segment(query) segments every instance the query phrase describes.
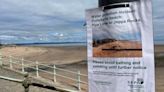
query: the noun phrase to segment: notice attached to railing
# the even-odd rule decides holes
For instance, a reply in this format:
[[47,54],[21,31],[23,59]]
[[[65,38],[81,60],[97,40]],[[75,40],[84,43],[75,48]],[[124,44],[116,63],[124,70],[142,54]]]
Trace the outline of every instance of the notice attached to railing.
[[88,58],[89,92],[155,92],[154,66],[154,52],[153,39],[152,16],[152,9],[151,0],[132,0],[132,2],[123,2],[109,5],[104,7],[86,10],[87,32]]

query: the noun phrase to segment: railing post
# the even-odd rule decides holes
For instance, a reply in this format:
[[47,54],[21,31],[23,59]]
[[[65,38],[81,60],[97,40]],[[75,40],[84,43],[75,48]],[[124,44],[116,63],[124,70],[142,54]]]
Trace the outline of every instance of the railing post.
[[80,75],[80,71],[78,71],[78,77],[77,75],[78,79],[78,88],[79,92],[81,92],[81,84],[80,86],[81,82]]
[[0,66],[4,65],[3,64],[2,57],[1,51],[0,53]]
[[39,77],[39,70],[38,61],[36,61],[36,76]]
[[10,69],[13,69],[13,65],[12,58],[10,55],[9,58]]
[[56,77],[56,67],[54,63],[54,82],[57,82]]
[[25,72],[24,67],[24,59],[22,57],[22,72]]

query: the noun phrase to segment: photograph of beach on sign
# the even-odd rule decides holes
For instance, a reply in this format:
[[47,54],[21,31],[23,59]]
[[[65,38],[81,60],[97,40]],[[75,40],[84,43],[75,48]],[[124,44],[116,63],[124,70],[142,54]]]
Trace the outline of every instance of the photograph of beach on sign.
[[93,57],[142,57],[142,47],[141,32],[139,31],[126,30],[128,31],[123,30],[119,29],[121,30],[107,30],[109,29],[105,30],[106,29],[99,31],[98,30],[94,31],[93,32]]

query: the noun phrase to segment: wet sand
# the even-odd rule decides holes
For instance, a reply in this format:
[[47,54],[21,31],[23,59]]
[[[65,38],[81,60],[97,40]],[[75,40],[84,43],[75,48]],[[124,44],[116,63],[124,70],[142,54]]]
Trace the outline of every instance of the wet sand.
[[58,65],[63,64],[69,64],[79,62],[85,60],[86,60],[87,57],[85,56],[87,55],[86,52],[86,47],[82,46],[45,46],[47,47],[39,46],[41,47],[37,46],[12,46],[8,47],[3,47],[1,51],[2,53],[2,55],[6,56],[10,56],[10,55],[15,57],[22,58],[27,59],[25,60],[37,61],[43,63],[54,64]]

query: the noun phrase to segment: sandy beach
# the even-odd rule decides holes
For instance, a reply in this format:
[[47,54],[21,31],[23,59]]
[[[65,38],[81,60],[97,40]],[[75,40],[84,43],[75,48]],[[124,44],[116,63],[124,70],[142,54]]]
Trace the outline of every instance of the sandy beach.
[[82,46],[45,46],[47,47],[39,46],[12,46],[8,47],[3,47],[1,51],[2,51],[2,55],[6,56],[10,56],[10,55],[15,57],[27,59],[26,60],[36,61],[44,63],[60,65],[61,64],[69,64],[79,62],[85,60],[86,60],[87,56],[86,58],[86,47]]
[[[36,61],[47,64],[55,64],[64,69],[75,71],[80,70],[82,73],[87,74],[87,64],[86,60],[87,56],[87,51],[85,46],[57,46],[51,47],[53,46],[46,47],[28,46],[10,46],[8,47],[3,47],[1,50],[2,54],[6,56],[9,55],[11,55],[20,58],[24,57],[24,59],[34,61]],[[155,48],[155,52],[157,57],[156,58],[156,92],[163,92],[164,90],[164,72],[163,74],[164,68],[164,57],[160,54],[164,52],[164,46],[160,45],[156,45]],[[82,88],[87,92],[87,87],[85,86]],[[87,79],[83,79],[86,80],[87,82]],[[64,82],[60,82],[63,83],[64,85]]]

